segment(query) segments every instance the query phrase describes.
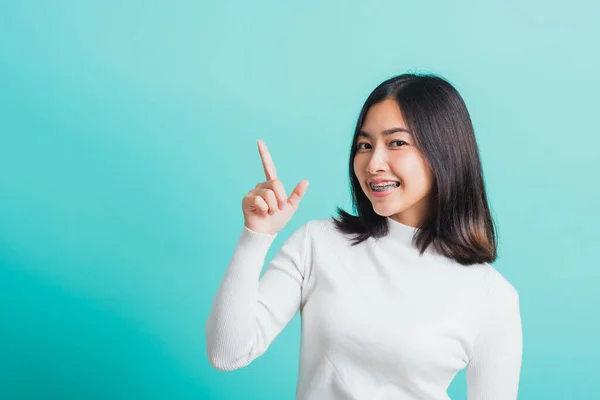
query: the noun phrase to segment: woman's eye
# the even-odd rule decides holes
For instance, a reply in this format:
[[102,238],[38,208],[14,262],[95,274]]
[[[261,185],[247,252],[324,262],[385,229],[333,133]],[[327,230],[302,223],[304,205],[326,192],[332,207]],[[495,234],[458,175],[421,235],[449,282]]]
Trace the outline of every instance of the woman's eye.
[[[367,149],[371,147],[370,144],[363,142],[359,142],[361,143],[357,143],[356,148],[357,146],[357,150]],[[400,147],[408,144],[404,141],[400,140],[396,140],[389,143],[396,144],[398,145],[393,145],[393,147]]]

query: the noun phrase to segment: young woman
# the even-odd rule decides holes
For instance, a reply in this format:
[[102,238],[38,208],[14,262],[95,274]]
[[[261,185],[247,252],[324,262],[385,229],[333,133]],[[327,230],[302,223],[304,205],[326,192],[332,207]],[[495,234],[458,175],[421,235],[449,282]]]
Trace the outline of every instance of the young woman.
[[360,112],[351,146],[349,169],[355,216],[338,208],[338,218],[310,220],[293,233],[278,251],[259,280],[269,245],[295,212],[309,184],[302,180],[288,198],[264,142],[258,143],[266,178],[243,198],[242,207],[245,223],[237,247],[216,295],[206,327],[208,356],[214,368],[230,371],[247,365],[262,354],[295,314],[301,311],[302,333],[299,374],[296,393],[298,399],[407,399],[448,400],[447,388],[458,371],[467,367],[468,400],[511,400],[517,398],[522,356],[522,329],[518,291],[490,264],[496,259],[496,235],[487,200],[479,155],[470,117],[462,98],[452,85],[436,75],[401,74],[382,83],[371,93]]

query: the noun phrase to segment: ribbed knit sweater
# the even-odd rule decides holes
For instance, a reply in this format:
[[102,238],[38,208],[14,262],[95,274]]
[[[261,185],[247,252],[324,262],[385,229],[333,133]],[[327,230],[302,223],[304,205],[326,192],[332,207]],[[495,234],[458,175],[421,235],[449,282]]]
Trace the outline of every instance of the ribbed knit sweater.
[[459,370],[466,368],[468,400],[512,400],[517,398],[522,356],[522,330],[518,292],[512,285],[490,264],[464,266],[428,248],[422,256],[411,242],[416,229],[388,218],[389,234],[379,239],[373,238],[351,247],[350,237],[337,231],[331,219],[312,219],[292,233],[277,252],[260,278],[267,253],[276,235],[253,232],[244,226],[232,258],[215,296],[206,326],[207,352],[211,365],[220,370],[234,370],[245,366],[264,353],[275,338],[297,313],[301,312],[301,346],[296,394],[298,400],[356,399],[381,400],[448,400],[447,388]]

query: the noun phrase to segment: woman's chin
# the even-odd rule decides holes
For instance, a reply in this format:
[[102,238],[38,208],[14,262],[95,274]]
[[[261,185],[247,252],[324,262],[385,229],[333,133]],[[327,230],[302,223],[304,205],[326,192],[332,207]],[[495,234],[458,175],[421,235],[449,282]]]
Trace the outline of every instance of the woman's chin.
[[398,207],[393,207],[389,205],[377,204],[373,204],[373,209],[377,215],[384,217],[388,217],[392,215],[397,214],[402,212],[402,209]]

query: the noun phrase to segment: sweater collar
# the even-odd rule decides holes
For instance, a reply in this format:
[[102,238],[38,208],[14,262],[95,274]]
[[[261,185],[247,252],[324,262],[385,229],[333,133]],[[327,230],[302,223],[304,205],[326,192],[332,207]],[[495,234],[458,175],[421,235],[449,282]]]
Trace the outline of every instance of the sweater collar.
[[409,226],[396,221],[390,217],[386,217],[388,224],[389,231],[388,236],[392,239],[401,241],[408,244],[411,244],[414,235],[419,228]]

